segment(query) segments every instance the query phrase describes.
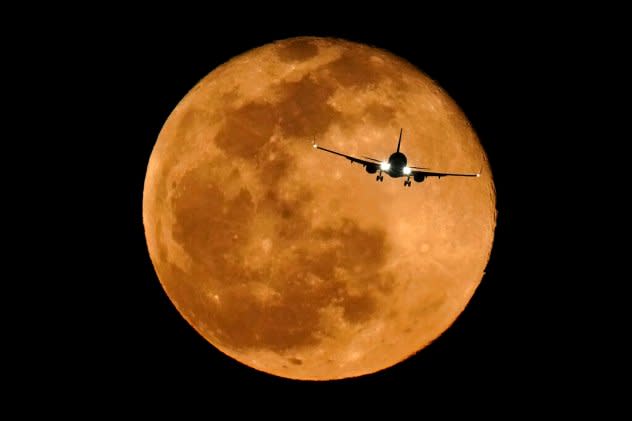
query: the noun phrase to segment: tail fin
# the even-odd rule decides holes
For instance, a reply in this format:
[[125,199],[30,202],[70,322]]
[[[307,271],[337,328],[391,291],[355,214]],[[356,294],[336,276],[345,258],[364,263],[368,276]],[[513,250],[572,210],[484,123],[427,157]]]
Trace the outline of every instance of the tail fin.
[[398,140],[397,152],[401,151],[400,150],[400,146],[402,137],[403,128],[400,128],[399,141]]

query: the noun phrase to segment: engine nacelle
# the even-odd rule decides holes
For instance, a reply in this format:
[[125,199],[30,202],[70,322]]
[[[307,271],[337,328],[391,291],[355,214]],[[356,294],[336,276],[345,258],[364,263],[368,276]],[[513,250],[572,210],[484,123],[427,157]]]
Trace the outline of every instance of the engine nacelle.
[[424,181],[426,177],[425,175],[421,174],[415,174],[413,177],[415,182],[417,182],[419,183]]
[[365,169],[367,173],[373,174],[377,172],[378,168],[377,165],[366,165]]

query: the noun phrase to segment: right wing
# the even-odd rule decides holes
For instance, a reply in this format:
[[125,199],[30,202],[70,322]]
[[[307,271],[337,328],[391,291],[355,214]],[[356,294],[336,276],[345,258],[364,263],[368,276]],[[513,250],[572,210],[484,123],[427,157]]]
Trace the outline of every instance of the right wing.
[[341,156],[347,159],[353,163],[358,163],[365,167],[369,165],[374,166],[379,166],[381,161],[376,159],[367,157],[362,157],[366,159],[359,158],[348,155],[332,150],[325,148],[320,146],[313,142],[313,147],[336,155]]
[[[437,172],[421,170],[413,170],[411,175],[422,175],[425,177],[433,177],[431,176],[437,177],[440,179],[441,177],[450,176],[473,177],[480,177],[480,173],[449,173]],[[416,168],[415,166],[410,168]]]

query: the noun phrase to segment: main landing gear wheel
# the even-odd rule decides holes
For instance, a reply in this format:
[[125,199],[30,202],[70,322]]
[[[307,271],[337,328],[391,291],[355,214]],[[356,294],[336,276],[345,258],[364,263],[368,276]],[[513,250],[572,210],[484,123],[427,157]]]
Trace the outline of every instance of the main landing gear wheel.
[[383,180],[383,176],[379,175],[377,176],[376,177],[376,181],[380,181],[381,183]]
[[408,180],[404,182],[404,186],[410,187],[411,186],[411,182],[412,181]]

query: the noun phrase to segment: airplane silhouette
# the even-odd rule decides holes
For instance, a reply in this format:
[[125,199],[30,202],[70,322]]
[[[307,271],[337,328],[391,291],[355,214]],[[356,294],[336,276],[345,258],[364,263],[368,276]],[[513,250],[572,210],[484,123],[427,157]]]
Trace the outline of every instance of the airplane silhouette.
[[364,159],[351,156],[319,146],[314,142],[312,147],[347,158],[352,163],[358,163],[362,165],[368,173],[373,174],[377,172],[376,181],[383,181],[383,172],[393,178],[406,177],[406,181],[404,182],[404,186],[411,187],[411,182],[410,178],[413,177],[414,181],[419,183],[424,181],[428,177],[437,177],[439,178],[447,176],[476,177],[480,177],[480,173],[449,173],[430,171],[426,168],[421,167],[407,166],[407,158],[400,150],[403,129],[400,129],[399,139],[396,151],[385,161],[363,156]]

